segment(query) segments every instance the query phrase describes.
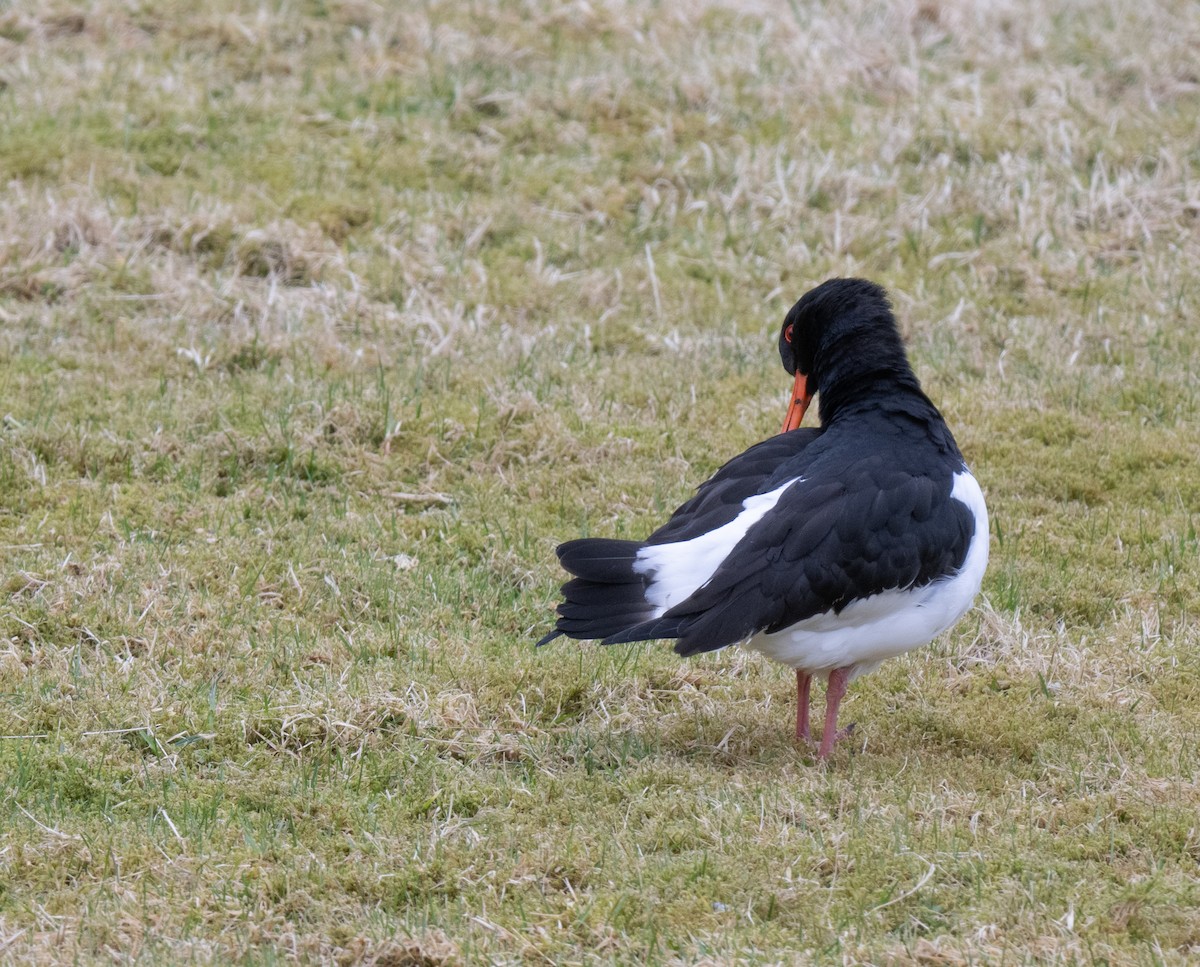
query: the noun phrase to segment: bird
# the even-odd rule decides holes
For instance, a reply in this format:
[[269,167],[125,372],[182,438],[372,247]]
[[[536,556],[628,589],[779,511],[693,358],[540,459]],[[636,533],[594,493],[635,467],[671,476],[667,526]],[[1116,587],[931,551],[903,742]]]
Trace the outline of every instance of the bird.
[[[984,496],[939,410],[923,391],[907,355],[889,297],[883,287],[862,278],[832,278],[805,293],[786,314],[777,339],[783,367],[795,380],[782,431],[729,460],[643,542],[589,537],[559,544],[556,557],[571,578],[562,586],[555,627],[536,644],[541,647],[561,635],[608,645],[671,638],[678,655],[690,656],[736,644],[796,670],[796,741],[811,744],[810,690],[813,677],[826,679],[826,710],[817,758],[824,761],[854,726],[838,731],[838,710],[851,680],[893,657],[925,644],[953,626],[969,610],[981,587],[989,553],[989,524]],[[818,402],[819,427],[800,426],[814,396]]]

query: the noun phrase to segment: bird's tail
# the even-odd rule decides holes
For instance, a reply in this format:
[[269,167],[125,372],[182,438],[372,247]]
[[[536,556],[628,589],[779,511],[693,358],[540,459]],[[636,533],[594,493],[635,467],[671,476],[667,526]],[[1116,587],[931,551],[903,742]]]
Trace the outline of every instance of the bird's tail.
[[642,543],[610,539],[588,538],[566,542],[556,549],[563,568],[575,577],[562,586],[563,601],[558,607],[556,628],[538,642],[539,647],[562,635],[577,639],[606,639],[621,636],[621,640],[641,640],[623,637],[624,633],[654,617],[656,609],[645,597],[650,578],[634,569]]

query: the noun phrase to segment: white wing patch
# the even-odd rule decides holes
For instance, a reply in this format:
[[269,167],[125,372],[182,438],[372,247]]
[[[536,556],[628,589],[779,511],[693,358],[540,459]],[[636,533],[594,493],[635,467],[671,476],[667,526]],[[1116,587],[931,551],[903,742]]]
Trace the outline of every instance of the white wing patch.
[[715,530],[690,540],[647,546],[640,550],[633,568],[636,573],[651,576],[646,592],[647,601],[656,608],[654,617],[659,617],[672,607],[690,596],[708,581],[753,525],[774,508],[785,490],[804,478],[798,477],[788,481],[771,492],[752,496],[743,501],[743,509],[736,518]]

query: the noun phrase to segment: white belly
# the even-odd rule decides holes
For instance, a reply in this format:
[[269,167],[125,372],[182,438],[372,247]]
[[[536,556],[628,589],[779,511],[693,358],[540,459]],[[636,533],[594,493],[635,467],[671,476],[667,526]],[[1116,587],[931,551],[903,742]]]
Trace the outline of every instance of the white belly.
[[886,658],[896,656],[926,643],[955,624],[970,607],[979,590],[988,559],[989,535],[987,511],[981,490],[970,472],[963,471],[955,476],[952,497],[967,505],[975,519],[975,531],[961,570],[954,575],[916,590],[890,590],[853,603],[837,614],[829,613],[812,616],[776,633],[759,633],[742,645],[776,661],[810,673],[826,673],[837,668],[854,666],[854,675],[871,670]]

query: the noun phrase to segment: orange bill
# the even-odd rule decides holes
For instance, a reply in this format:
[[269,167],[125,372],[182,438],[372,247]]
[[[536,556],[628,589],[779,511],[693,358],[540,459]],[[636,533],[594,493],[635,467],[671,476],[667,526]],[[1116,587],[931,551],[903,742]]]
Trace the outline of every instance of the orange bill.
[[807,391],[805,375],[797,370],[792,397],[781,432],[786,432],[799,428],[812,396]]

